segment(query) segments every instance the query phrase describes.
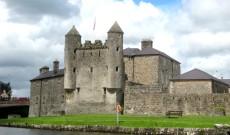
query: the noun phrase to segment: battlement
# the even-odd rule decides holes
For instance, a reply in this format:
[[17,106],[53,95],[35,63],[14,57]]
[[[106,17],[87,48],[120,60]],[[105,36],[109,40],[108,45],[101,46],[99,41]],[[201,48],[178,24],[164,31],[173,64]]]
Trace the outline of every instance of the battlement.
[[82,45],[78,47],[77,46],[77,50],[81,50],[94,49],[103,49],[108,47],[105,42],[104,45],[101,40],[95,40],[95,42],[93,43],[89,40],[85,40],[85,43]]

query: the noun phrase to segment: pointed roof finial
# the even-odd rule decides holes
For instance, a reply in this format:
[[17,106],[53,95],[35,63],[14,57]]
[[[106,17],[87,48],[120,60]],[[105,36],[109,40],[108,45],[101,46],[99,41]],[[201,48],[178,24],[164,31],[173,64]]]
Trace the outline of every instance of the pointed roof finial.
[[77,35],[81,36],[77,30],[76,29],[74,25],[73,26],[70,30],[66,35]]
[[118,24],[116,20],[115,22],[112,26],[108,32],[109,33],[122,33],[123,34],[124,33]]

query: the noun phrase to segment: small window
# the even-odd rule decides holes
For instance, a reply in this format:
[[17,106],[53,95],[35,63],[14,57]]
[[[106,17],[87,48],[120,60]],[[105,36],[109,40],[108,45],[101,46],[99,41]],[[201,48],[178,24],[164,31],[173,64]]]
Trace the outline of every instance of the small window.
[[117,65],[116,69],[116,73],[119,69],[119,68]]
[[93,71],[93,67],[90,67],[90,71],[92,74]]
[[83,53],[83,59],[85,55],[85,54],[84,50]]
[[65,98],[63,94],[61,97],[61,103],[64,103]]
[[100,50],[99,52],[99,58],[100,56]]
[[73,68],[73,73],[77,72],[76,71],[76,68]]
[[93,55],[91,51],[90,55],[92,56]]
[[58,79],[58,84],[62,83],[61,82],[61,79],[59,77]]
[[43,104],[45,104],[45,95],[43,98]]
[[105,96],[106,94],[106,87],[103,87],[104,93]]
[[77,88],[77,92],[79,93],[80,92],[80,88],[78,86]]
[[77,49],[74,49],[74,54],[76,54]]
[[36,97],[36,104],[38,104],[38,97]]
[[119,47],[118,48],[117,46],[116,51],[119,51]]

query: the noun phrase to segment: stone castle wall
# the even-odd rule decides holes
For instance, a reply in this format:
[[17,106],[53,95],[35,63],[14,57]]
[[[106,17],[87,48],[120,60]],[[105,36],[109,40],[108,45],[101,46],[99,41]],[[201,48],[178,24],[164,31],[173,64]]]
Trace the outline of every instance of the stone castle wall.
[[175,94],[190,94],[195,93],[199,94],[218,93],[228,93],[228,85],[214,80],[185,80],[181,81],[171,81],[170,88],[170,93]]
[[141,114],[139,115],[148,114],[166,114],[164,113],[170,110],[179,110],[183,111],[183,114],[202,115],[223,115],[224,113],[229,116],[230,112],[230,95],[228,94],[171,94],[161,93],[154,89],[149,86],[129,86],[131,87],[126,87],[125,92],[125,113],[128,114]]
[[205,94],[212,93],[212,81],[208,80],[189,80],[187,81],[171,81],[170,89],[170,93],[175,94],[189,94],[194,93]]
[[45,79],[41,80],[33,81],[31,82],[31,86],[30,105],[29,115],[30,117],[39,116],[47,116],[60,115],[64,113],[65,109],[65,97],[64,84],[64,80],[63,76],[59,76],[59,77]]

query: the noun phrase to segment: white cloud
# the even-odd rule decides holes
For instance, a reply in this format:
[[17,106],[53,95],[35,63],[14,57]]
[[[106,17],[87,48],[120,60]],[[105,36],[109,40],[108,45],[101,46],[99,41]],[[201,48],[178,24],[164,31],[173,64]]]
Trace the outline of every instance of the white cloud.
[[[170,8],[173,10],[164,10],[152,4],[142,1],[137,4],[132,0],[69,0],[64,2],[59,0],[58,3],[62,3],[62,5],[56,5],[54,9],[47,8],[43,10],[39,7],[48,1],[39,1],[39,6],[32,10],[28,9],[28,4],[33,7],[37,4],[33,2],[27,3],[21,3],[19,10],[16,3],[0,0],[0,55],[0,70],[5,72],[0,72],[0,81],[7,82],[11,80],[11,84],[14,90],[13,96],[23,94],[29,93],[30,85],[29,80],[38,75],[38,69],[45,65],[52,66],[53,60],[58,59],[62,68],[64,63],[63,59],[64,55],[64,36],[71,28],[73,24],[80,33],[82,37],[82,41],[98,39],[105,41],[107,36],[107,32],[116,20],[124,32],[124,48],[129,47],[140,48],[141,39],[148,38],[153,39],[153,47],[168,54],[182,63],[182,72],[188,71],[189,69],[198,68],[210,73],[216,74],[216,71],[221,72],[225,78],[230,78],[228,61],[230,60],[230,17],[229,0],[182,0],[180,6],[174,7],[171,3],[169,6],[165,5],[163,9]],[[95,16],[96,18],[96,30],[93,31]],[[18,20],[17,16],[23,16],[24,20]],[[31,13],[37,13],[37,16],[31,16]],[[12,12],[17,18],[12,18]],[[48,6],[53,2],[49,1]],[[62,10],[58,10],[63,6]],[[61,15],[59,11],[63,11]]]

